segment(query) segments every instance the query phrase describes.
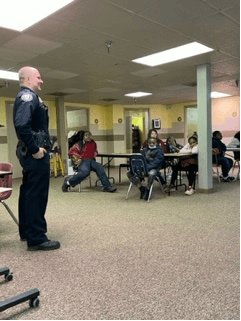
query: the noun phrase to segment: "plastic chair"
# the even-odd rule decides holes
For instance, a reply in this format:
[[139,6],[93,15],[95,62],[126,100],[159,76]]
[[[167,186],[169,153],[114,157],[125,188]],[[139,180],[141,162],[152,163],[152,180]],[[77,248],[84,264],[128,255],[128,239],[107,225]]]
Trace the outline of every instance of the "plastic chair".
[[218,164],[217,154],[213,152],[213,156],[215,157],[213,157],[215,161],[213,161],[213,169],[212,167],[213,173],[217,175],[218,181],[220,184],[221,180],[221,171],[218,170],[221,169],[221,165]]
[[119,182],[121,182],[121,168],[124,168],[122,167],[129,169],[130,165],[129,163],[123,163],[119,165]]
[[[6,191],[4,192],[0,192],[0,201],[4,206],[13,219],[16,224],[18,225],[18,221],[9,207],[6,203],[5,200],[9,198],[11,195],[12,194],[12,175],[1,175],[1,172],[0,174],[0,187],[11,188],[11,190]],[[13,165],[10,163],[0,163],[0,171],[8,171],[13,172]]]
[[[132,154],[134,155],[130,155],[130,170],[133,174],[135,176],[141,181],[146,180],[144,179],[148,177],[147,165],[146,160],[142,154]],[[166,197],[163,187],[158,176],[156,176],[154,181],[157,180],[159,184],[163,193],[164,197]],[[150,188],[149,196],[147,202],[150,200],[152,192],[154,182],[153,182]],[[133,184],[130,181],[130,183],[126,197],[126,199],[127,199]]]
[[236,166],[238,167],[238,173],[236,177],[236,179],[239,179],[240,173],[240,152],[234,152],[234,161],[235,159],[232,171],[232,174]]

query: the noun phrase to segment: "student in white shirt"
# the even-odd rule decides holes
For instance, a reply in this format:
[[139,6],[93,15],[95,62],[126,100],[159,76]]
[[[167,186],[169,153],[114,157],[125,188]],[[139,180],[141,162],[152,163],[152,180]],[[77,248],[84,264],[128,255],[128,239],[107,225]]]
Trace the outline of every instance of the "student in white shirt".
[[185,194],[190,196],[190,195],[194,194],[195,191],[193,190],[192,186],[194,182],[195,175],[194,174],[198,169],[198,144],[197,137],[193,136],[188,139],[188,143],[181,149],[179,153],[191,153],[195,155],[189,155],[191,156],[181,160],[177,163],[177,164],[173,166],[173,169],[171,181],[169,186],[165,190],[165,192],[170,192],[171,189],[175,187],[175,182],[177,178],[179,170],[183,170],[188,172],[188,177],[189,185],[187,191],[185,191]]

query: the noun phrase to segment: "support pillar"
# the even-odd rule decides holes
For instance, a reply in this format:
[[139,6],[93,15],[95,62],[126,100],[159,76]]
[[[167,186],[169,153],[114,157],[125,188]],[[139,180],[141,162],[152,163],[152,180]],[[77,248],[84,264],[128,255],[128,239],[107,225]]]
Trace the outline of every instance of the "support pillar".
[[68,152],[68,141],[67,124],[65,108],[64,103],[64,97],[57,97],[55,101],[56,101],[56,106],[57,126],[57,133],[58,143],[61,147],[61,154],[63,162],[65,169],[65,174],[67,174],[67,170]]
[[197,100],[198,122],[198,137],[199,153],[198,157],[199,163],[199,191],[204,193],[208,193],[212,192],[213,186],[212,163],[212,125],[211,102],[211,67],[208,63],[203,65],[197,66]]

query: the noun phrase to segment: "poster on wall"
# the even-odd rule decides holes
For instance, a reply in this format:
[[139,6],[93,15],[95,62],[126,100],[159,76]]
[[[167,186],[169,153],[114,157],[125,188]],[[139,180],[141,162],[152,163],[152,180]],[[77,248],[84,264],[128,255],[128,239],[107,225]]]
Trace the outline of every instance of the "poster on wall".
[[158,119],[153,119],[152,122],[153,129],[161,129],[161,121],[158,117]]

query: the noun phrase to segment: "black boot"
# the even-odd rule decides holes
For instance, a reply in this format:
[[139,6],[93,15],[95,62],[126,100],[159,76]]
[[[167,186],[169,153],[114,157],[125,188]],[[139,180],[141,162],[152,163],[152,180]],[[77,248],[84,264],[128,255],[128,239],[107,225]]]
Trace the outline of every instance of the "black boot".
[[140,189],[140,199],[143,199],[146,189],[146,187],[142,186],[138,189]]

